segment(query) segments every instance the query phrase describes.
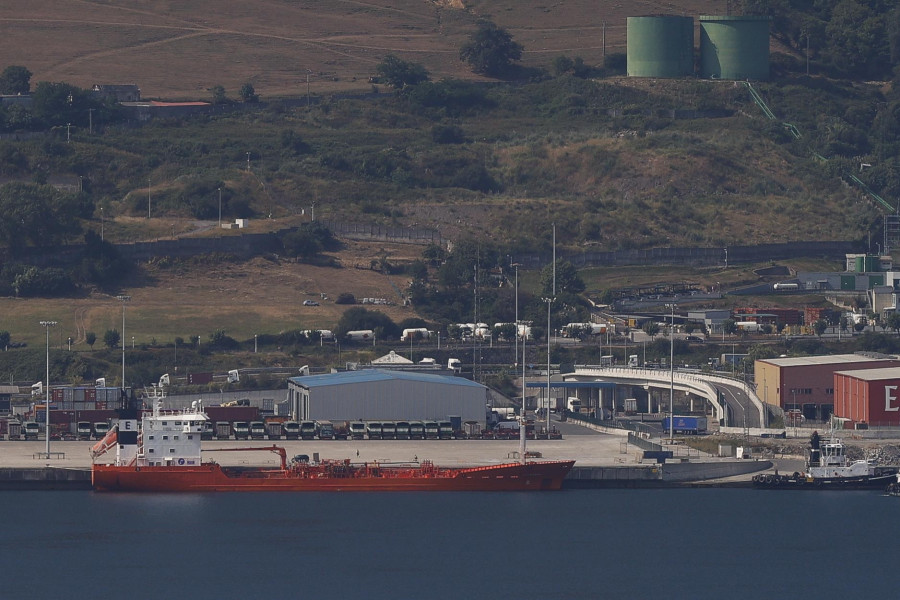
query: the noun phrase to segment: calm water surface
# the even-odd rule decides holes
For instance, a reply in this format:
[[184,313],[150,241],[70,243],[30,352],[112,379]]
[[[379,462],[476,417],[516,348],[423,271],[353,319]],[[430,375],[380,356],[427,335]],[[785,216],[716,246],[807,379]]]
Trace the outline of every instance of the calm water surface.
[[900,556],[900,500],[872,492],[789,492],[715,489],[566,491],[561,493],[219,494],[133,495],[80,492],[7,492],[0,494],[4,525],[0,537],[4,570],[2,598],[517,598],[842,598],[888,598],[897,596],[896,564]]

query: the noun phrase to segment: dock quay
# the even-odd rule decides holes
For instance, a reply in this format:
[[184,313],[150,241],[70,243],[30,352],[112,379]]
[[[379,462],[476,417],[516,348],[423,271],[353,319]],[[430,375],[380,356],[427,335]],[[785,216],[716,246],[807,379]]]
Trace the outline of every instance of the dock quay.
[[[707,486],[749,484],[753,474],[772,468],[772,463],[764,460],[744,460],[710,457],[694,452],[690,456],[677,455],[662,462],[641,457],[645,451],[626,443],[622,436],[604,434],[580,428],[572,428],[585,434],[571,433],[562,440],[529,440],[528,450],[538,460],[575,460],[576,464],[563,484],[566,489],[682,487],[702,483]],[[502,440],[300,440],[258,441],[212,440],[203,444],[203,460],[213,460],[225,466],[269,465],[276,466],[278,458],[273,453],[247,452],[217,452],[217,449],[279,445],[285,448],[289,457],[304,453],[313,459],[349,459],[354,462],[409,463],[426,460],[448,467],[481,466],[515,461],[518,455],[518,441]],[[0,441],[0,489],[90,489],[91,441],[52,441],[49,459],[43,441]],[[105,463],[114,459],[111,454],[97,460]]]

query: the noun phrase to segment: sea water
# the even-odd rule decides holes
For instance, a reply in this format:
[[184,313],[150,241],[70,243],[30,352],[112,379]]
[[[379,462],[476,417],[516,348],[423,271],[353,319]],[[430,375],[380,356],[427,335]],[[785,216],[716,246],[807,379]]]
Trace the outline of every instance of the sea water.
[[3,561],[2,598],[278,598],[492,598],[728,598],[888,598],[897,595],[895,563],[900,555],[900,499],[873,492],[828,492],[733,489],[668,489],[664,490],[602,490],[537,493],[329,493],[107,494],[87,492],[4,492],[0,497],[3,514],[0,539]]

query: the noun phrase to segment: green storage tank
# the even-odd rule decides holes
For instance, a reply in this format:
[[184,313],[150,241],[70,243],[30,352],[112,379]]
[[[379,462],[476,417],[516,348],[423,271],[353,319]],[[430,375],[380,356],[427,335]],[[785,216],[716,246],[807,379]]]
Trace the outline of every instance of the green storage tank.
[[740,80],[768,80],[770,76],[769,61],[769,40],[770,16],[700,16],[700,77]]
[[627,75],[635,77],[652,77],[673,78],[691,76],[694,72],[693,56],[694,42],[693,18],[684,16],[664,15],[660,16],[627,17]]

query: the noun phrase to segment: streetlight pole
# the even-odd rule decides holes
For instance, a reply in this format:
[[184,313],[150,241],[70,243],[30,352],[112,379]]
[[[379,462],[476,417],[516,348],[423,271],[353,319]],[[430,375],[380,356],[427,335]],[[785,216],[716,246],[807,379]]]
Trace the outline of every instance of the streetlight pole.
[[555,299],[556,298],[543,298],[544,302],[546,302],[548,307],[547,334],[547,389],[546,404],[545,408],[546,412],[546,425],[547,439],[550,440],[550,386],[551,370],[550,349],[551,327],[551,306]]
[[115,297],[122,302],[122,334],[121,338],[122,350],[122,373],[121,386],[124,391],[125,388],[125,317],[125,310],[126,304],[132,297],[125,295],[120,295]]
[[306,69],[306,76],[307,98],[307,105],[308,111],[310,108],[310,77],[311,71],[310,69]]
[[46,459],[50,460],[50,419],[49,415],[50,393],[49,366],[49,332],[51,327],[57,325],[57,321],[40,321],[40,325],[46,329],[46,365],[45,388],[46,392],[45,405],[45,429],[46,451]]
[[222,195],[221,186],[218,189],[218,220],[219,230],[221,233],[222,223]]
[[673,440],[674,436],[674,313],[675,303],[671,303],[671,318],[670,341],[670,423],[669,434],[670,444]]

